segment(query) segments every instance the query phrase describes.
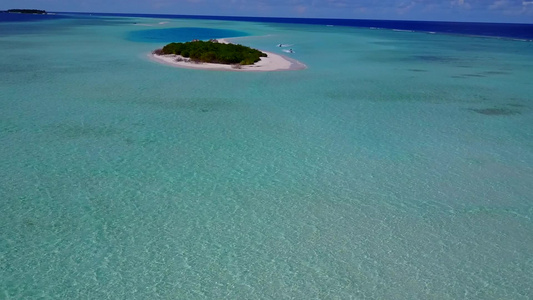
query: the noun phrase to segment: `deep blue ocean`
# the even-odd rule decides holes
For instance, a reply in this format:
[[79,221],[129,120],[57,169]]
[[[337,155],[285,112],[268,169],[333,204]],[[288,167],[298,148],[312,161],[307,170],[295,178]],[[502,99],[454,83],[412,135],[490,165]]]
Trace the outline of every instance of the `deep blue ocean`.
[[59,12],[53,15],[44,15],[12,14],[4,13],[0,14],[0,22],[19,21],[39,21],[49,19],[65,18],[71,16],[78,18],[85,16],[89,18],[93,16],[104,17],[137,17],[183,19],[214,20],[270,23],[295,24],[316,25],[339,26],[400,30],[437,33],[456,34],[479,36],[509,38],[533,40],[533,24],[503,23],[456,22],[382,20],[344,19],[314,18],[286,18],[264,17],[219,16],[176,15],[160,14],[130,14],[108,13],[65,13]]

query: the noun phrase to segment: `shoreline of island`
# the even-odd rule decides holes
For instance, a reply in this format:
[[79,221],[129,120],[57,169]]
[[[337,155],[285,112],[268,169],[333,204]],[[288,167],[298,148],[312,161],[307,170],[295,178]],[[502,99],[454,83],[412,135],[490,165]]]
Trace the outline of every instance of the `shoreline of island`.
[[[294,59],[281,55],[270,52],[259,50],[267,55],[267,57],[261,57],[259,62],[257,62],[251,65],[234,65],[211,63],[196,62],[183,57],[179,55],[160,55],[153,52],[148,55],[153,61],[175,67],[190,69],[215,70],[220,71],[237,71],[235,72],[250,71],[260,72],[269,71],[287,71],[302,70],[307,68],[306,65]],[[227,39],[218,39],[218,43],[230,43]]]

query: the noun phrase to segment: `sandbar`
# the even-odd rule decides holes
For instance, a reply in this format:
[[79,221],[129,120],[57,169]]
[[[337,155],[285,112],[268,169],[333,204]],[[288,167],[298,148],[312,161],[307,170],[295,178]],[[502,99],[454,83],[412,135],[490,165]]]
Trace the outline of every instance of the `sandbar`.
[[[267,57],[261,57],[259,62],[257,62],[251,65],[234,65],[210,63],[200,63],[191,61],[188,59],[178,55],[158,55],[154,53],[150,53],[149,56],[154,61],[171,66],[190,69],[200,69],[209,70],[246,72],[253,71],[259,72],[264,71],[286,71],[307,69],[306,65],[294,59],[281,55],[261,50],[260,51],[267,54]],[[228,43],[228,41],[223,39],[218,39],[218,42],[223,43]]]

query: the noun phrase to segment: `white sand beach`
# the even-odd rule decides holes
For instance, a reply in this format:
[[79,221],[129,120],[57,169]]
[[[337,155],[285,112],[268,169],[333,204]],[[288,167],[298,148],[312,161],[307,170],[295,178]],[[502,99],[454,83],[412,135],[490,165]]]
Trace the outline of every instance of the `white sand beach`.
[[[230,71],[278,71],[301,70],[307,68],[306,65],[298,61],[285,56],[261,50],[262,52],[267,54],[267,57],[261,57],[259,62],[257,62],[252,65],[239,65],[237,66],[233,65],[210,63],[200,63],[191,61],[188,59],[178,55],[158,55],[150,52],[149,57],[153,60],[168,65],[182,68],[195,69]],[[221,43],[228,43],[228,41],[223,39],[217,39]]]

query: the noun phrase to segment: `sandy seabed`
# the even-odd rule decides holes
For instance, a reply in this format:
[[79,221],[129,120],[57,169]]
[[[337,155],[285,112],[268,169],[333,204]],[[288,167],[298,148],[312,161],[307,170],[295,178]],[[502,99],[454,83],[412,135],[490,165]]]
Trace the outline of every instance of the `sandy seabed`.
[[[307,68],[306,65],[296,60],[277,54],[261,50],[262,52],[267,54],[267,57],[261,57],[259,62],[257,62],[252,65],[239,65],[237,66],[233,65],[210,63],[200,63],[191,61],[179,55],[159,55],[152,53],[148,54],[152,60],[165,64],[181,68],[196,69],[232,71],[278,71],[301,70]],[[222,43],[227,43],[229,42],[223,39],[217,40]]]

